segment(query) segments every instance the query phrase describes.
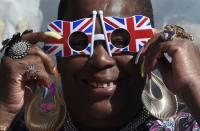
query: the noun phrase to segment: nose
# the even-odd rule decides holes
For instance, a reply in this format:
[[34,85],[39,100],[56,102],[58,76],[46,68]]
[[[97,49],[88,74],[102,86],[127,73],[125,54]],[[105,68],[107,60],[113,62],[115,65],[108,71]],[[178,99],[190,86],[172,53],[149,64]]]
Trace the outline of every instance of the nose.
[[113,60],[113,56],[112,58],[107,51],[105,44],[105,42],[101,41],[95,41],[94,46],[94,52],[92,56],[90,57],[89,61],[90,65],[98,69],[103,69],[111,67],[115,65],[116,63],[114,59]]

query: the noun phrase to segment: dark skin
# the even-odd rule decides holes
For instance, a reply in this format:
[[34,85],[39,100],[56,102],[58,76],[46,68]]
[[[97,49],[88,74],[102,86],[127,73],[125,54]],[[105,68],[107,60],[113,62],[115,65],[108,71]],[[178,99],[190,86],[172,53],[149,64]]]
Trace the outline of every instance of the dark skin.
[[[62,58],[58,59],[59,65],[59,71],[63,79],[64,92],[66,93],[66,97],[65,97],[68,107],[70,113],[80,128],[87,128],[84,130],[89,130],[89,128],[93,128],[90,130],[98,130],[95,128],[103,128],[99,130],[108,130],[117,129],[122,126],[126,123],[137,114],[142,109],[142,105],[140,97],[142,90],[144,86],[144,79],[140,75],[140,64],[135,66],[134,62],[136,54],[132,55],[130,54],[124,55],[126,54],[115,55],[112,57],[110,57],[105,47],[105,41],[98,41],[95,43],[94,54],[91,58],[85,56],[81,57],[66,58]],[[137,14],[136,9],[130,7],[130,5],[136,5],[136,2],[132,1],[128,2],[122,2],[121,4],[122,8],[117,10],[111,9],[116,7],[116,3],[113,1],[97,1],[93,4],[88,4],[87,9],[81,5],[84,3],[91,3],[90,0],[84,1],[69,1],[68,5],[74,5],[74,8],[67,8],[64,13],[64,20],[76,20],[84,17],[91,16],[91,12],[95,9],[99,9],[104,10],[104,16],[111,16],[113,15],[121,17],[131,16]],[[91,93],[92,88],[88,90],[88,85],[86,84],[88,81],[97,82],[117,82],[117,88],[111,95],[98,97],[94,96],[95,94]],[[100,25],[99,16],[98,17],[95,29],[96,33],[103,33]],[[78,14],[74,13],[77,9],[82,10]],[[123,6],[128,7],[123,9]]]
[[[61,74],[62,78],[65,100],[70,114],[75,123],[75,125],[83,131],[97,131],[99,130],[110,131],[119,129],[136,116],[142,108],[141,97],[141,92],[144,88],[145,80],[140,75],[140,63],[137,65],[134,64],[135,54],[120,54],[110,57],[105,47],[105,41],[96,41],[93,56],[90,58],[86,56],[80,56],[58,59],[58,69]],[[146,47],[143,54],[146,57],[145,66],[148,71],[158,68],[162,74],[165,83],[170,90],[182,98],[186,102],[197,121],[200,121],[199,115],[200,105],[200,89],[199,85],[200,73],[199,75],[200,69],[199,51],[193,42],[181,39],[176,39],[172,41],[160,43],[157,42],[159,32],[155,31],[156,36],[149,42],[149,46]],[[24,73],[27,64],[34,64],[40,66],[41,68],[38,79],[41,84],[48,85],[49,83],[48,74],[54,73],[55,67],[50,57],[35,45],[33,45],[29,53],[25,58],[18,60],[13,60],[7,57],[3,57],[0,69],[0,98],[1,116],[0,120],[9,125],[12,120],[27,100],[31,99],[25,86],[34,87],[34,81],[30,80],[26,81],[23,78]],[[104,11],[104,16],[122,16],[120,17],[132,16],[136,14],[141,14],[152,17],[151,13],[147,12],[143,12],[145,4],[137,4],[137,1],[125,0],[116,2],[116,0],[98,0],[94,2],[91,0],[85,0],[83,1],[77,0],[69,1],[63,4],[68,6],[63,11],[61,18],[65,20],[75,20],[84,17],[90,17],[93,9],[98,10],[100,9]],[[96,88],[91,86],[89,83],[101,83],[104,82],[109,83],[114,82],[116,86],[110,92],[103,95],[95,95]],[[47,37],[42,33],[32,33],[23,36],[23,39],[29,40],[32,43],[36,43],[39,41],[47,41]],[[172,63],[167,62],[163,56],[163,52],[168,53],[172,58]],[[96,28],[96,33],[102,33],[102,30],[100,26],[99,19],[97,19]],[[6,73],[6,77],[1,75]],[[115,9],[116,6],[120,8]]]

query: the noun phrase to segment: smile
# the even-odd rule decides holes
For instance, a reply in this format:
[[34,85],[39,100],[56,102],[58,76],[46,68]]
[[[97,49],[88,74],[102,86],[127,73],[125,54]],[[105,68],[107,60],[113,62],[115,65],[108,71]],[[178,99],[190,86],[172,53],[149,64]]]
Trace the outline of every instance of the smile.
[[116,86],[116,82],[96,82],[88,81],[87,83],[92,86],[96,88],[115,88]]
[[86,90],[90,91],[87,93],[89,93],[88,95],[92,96],[94,98],[102,98],[109,97],[113,95],[117,87],[117,85],[116,81],[111,80],[107,80],[107,82],[104,78],[104,80],[100,79],[102,80],[86,80],[83,82],[85,86],[84,85],[85,89]]

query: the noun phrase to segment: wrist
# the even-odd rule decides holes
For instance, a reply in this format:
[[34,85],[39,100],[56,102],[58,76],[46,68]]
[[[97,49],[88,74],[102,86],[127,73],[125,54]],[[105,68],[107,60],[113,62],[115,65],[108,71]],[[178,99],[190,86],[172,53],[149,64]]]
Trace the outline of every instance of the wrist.
[[187,84],[184,84],[180,90],[179,90],[177,95],[181,98],[187,102],[188,101],[190,101],[194,99],[196,103],[197,101],[198,103],[198,101],[200,97],[200,81],[198,80],[195,80],[187,82]]
[[200,98],[199,100],[200,96],[200,81],[198,80],[191,82],[182,88],[180,92],[179,91],[178,95],[186,104],[195,118],[196,118],[197,121],[200,125]]
[[13,110],[8,108],[4,103],[0,101],[0,117],[1,115],[0,120],[0,131],[6,131],[9,127],[15,117],[17,113],[18,112],[13,111]]

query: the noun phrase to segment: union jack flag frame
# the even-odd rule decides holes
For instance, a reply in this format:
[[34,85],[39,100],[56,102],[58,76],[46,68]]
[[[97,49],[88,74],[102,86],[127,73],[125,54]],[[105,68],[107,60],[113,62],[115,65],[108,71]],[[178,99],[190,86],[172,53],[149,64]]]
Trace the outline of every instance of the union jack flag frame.
[[[68,21],[56,20],[50,23],[48,26],[47,30],[53,32],[60,34],[63,38],[59,40],[52,39],[48,42],[50,43],[45,43],[44,48],[43,48],[45,52],[53,55],[63,57],[81,54],[92,55],[94,49],[93,48],[93,38],[95,31],[95,22],[93,22],[97,19],[93,17],[94,18],[85,18],[75,21],[70,22]],[[145,16],[139,15],[138,15],[126,18],[112,17],[103,17],[103,21],[102,25],[106,27],[104,32],[105,34],[108,38],[108,44],[109,52],[110,50],[112,55],[112,53],[129,52],[138,52],[142,47],[146,45],[148,40],[153,37],[153,33],[151,23],[149,18]],[[88,41],[89,41],[88,45],[84,50],[78,51],[71,48],[69,44],[69,38],[72,33],[73,33],[77,31],[82,32],[86,34],[88,37]],[[118,29],[124,29],[128,31],[131,37],[130,42],[131,43],[128,43],[126,47],[122,48],[118,48],[114,46],[111,41],[111,35],[113,31],[117,30]]]
[[[103,22],[105,27],[107,38],[108,36],[108,40],[111,53],[130,52],[139,52],[139,51],[142,47],[146,45],[148,40],[153,37],[153,32],[150,20],[148,17],[140,15],[135,15],[137,16],[128,17],[128,18],[110,17],[105,17],[103,18],[104,22]],[[113,31],[117,30],[118,29],[124,29],[128,31],[131,37],[130,39],[130,43],[128,43],[126,47],[122,48],[117,48],[111,41],[111,35]]]
[[[64,57],[75,55],[82,54],[90,55],[91,51],[91,46],[92,38],[91,40],[92,35],[94,32],[93,18],[84,18],[79,20],[70,22],[68,21],[56,20],[48,24],[47,31],[54,32],[55,32],[61,35],[62,37],[62,39],[58,40],[54,39],[50,39],[48,44],[46,42],[43,48],[43,49],[46,53],[57,56]],[[88,41],[89,41],[88,45],[84,50],[78,51],[71,48],[69,44],[69,38],[72,33],[74,33],[75,32],[81,32],[85,33],[88,37]]]

